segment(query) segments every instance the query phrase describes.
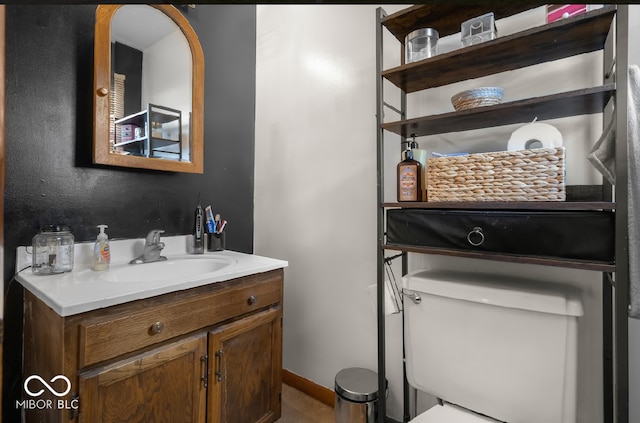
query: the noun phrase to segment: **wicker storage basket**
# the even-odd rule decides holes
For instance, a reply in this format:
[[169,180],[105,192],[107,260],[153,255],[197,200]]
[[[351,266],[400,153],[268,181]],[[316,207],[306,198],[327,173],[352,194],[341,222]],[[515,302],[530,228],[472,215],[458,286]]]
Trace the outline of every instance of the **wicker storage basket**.
[[565,154],[564,147],[511,151],[472,154],[465,156],[430,158],[427,162],[427,201],[437,202],[454,201],[494,201],[498,202],[509,201],[566,201],[565,184]]

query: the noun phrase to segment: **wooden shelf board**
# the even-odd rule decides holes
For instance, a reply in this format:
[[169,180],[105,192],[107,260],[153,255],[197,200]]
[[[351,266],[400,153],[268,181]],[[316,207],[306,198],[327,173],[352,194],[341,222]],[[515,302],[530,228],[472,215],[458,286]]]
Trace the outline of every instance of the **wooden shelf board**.
[[615,202],[596,201],[586,202],[573,202],[569,201],[561,202],[535,202],[530,202],[390,202],[382,203],[382,208],[412,208],[435,209],[495,210],[547,210],[552,211],[556,210],[560,211],[579,210],[614,210],[616,206]]
[[424,254],[452,256],[513,263],[534,264],[547,266],[569,268],[605,272],[615,272],[615,264],[611,263],[596,262],[545,257],[521,256],[497,253],[491,253],[457,250],[453,250],[405,245],[391,245],[387,244],[382,247],[386,250],[390,250]]
[[383,123],[381,128],[405,137],[409,137],[414,134],[420,136],[480,129],[487,127],[487,122],[491,122],[493,126],[499,126],[520,123],[530,123],[535,117],[542,120],[589,114],[600,113],[615,93],[616,85],[610,84],[562,93],[508,102],[496,105],[421,117],[398,121]]
[[456,2],[441,2],[437,4],[416,5],[402,10],[383,18],[382,23],[400,42],[404,42],[405,36],[410,32],[418,28],[433,27],[437,29],[441,37],[460,32],[461,23],[489,12],[493,12],[496,20],[510,16],[531,9],[537,5],[529,3],[509,2],[495,3],[490,5],[474,4],[466,4],[462,6]]
[[410,93],[453,83],[556,60],[602,49],[616,11],[615,6],[607,6],[590,12],[502,37],[489,41],[383,71],[382,76],[406,92]]

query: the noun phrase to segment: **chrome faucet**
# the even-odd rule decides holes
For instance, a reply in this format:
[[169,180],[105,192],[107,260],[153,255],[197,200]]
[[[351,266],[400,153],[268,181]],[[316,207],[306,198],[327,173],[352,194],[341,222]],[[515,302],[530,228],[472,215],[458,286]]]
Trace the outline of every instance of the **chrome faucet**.
[[160,229],[155,229],[150,231],[146,238],[144,249],[142,254],[136,258],[130,261],[130,264],[137,264],[154,262],[159,261],[168,260],[165,256],[160,255],[161,251],[165,246],[164,242],[160,241],[160,235],[166,231]]

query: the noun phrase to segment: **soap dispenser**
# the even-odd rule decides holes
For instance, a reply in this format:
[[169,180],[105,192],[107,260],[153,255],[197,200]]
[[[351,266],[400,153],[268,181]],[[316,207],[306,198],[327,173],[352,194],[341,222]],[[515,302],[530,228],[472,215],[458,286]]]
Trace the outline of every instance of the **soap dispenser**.
[[415,135],[413,135],[413,138],[410,144],[414,159],[421,163],[421,173],[420,180],[422,193],[421,194],[423,201],[426,201],[426,195],[425,191],[427,187],[427,182],[426,178],[427,172],[427,151],[423,149],[420,149],[418,144],[415,139]]
[[95,243],[94,248],[94,255],[93,262],[91,268],[95,271],[103,271],[108,269],[110,262],[110,251],[109,247],[108,236],[104,230],[109,227],[106,225],[96,225],[100,230]]
[[422,196],[421,183],[422,166],[420,162],[414,159],[412,145],[409,144],[403,155],[404,159],[397,165],[397,180],[398,184],[397,193],[397,198],[398,202],[415,201],[420,201]]

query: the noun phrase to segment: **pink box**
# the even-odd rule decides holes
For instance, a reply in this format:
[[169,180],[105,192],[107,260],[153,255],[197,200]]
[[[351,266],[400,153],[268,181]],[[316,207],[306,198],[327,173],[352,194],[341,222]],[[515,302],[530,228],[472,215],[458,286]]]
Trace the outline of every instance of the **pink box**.
[[583,13],[587,11],[587,4],[561,4],[559,5],[547,5],[547,23],[549,23],[562,19],[577,15]]
[[130,124],[124,124],[126,125],[121,125],[120,129],[121,131],[121,142],[134,140],[135,136],[135,129],[138,128],[136,125]]

